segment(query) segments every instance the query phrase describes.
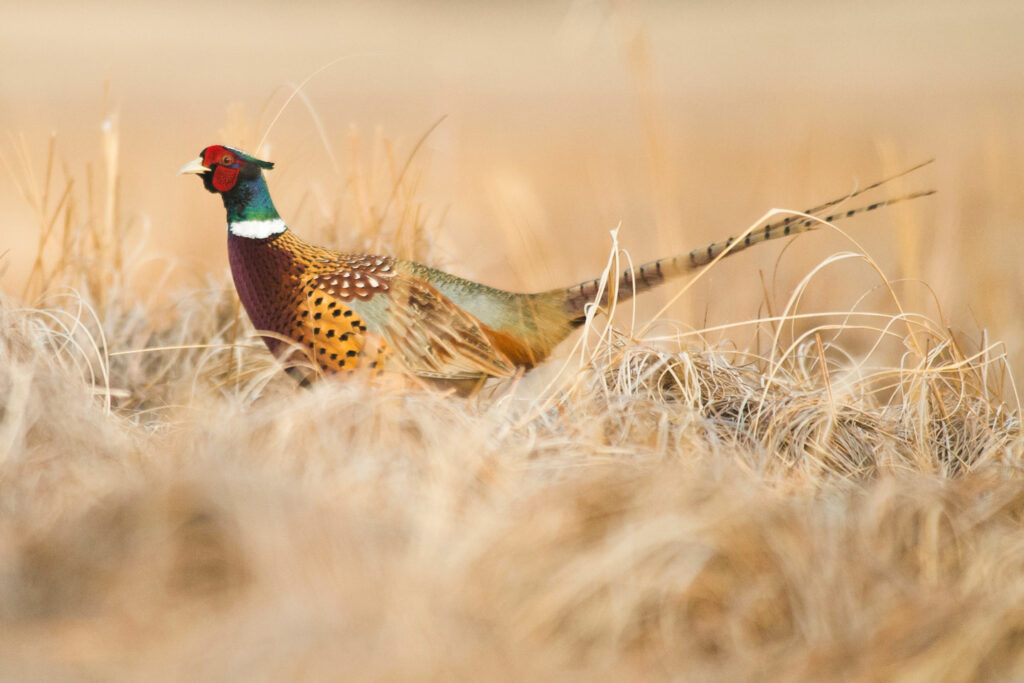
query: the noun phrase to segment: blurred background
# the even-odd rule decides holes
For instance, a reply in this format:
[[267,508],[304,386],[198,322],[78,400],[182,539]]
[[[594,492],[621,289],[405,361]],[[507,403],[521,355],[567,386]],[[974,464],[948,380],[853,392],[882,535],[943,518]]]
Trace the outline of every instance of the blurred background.
[[[131,238],[124,255],[139,264],[132,287],[159,297],[227,276],[223,208],[194,178],[176,178],[175,171],[208,144],[227,143],[252,151],[266,134],[260,155],[278,164],[268,178],[279,211],[300,235],[343,249],[393,248],[461,275],[509,289],[538,290],[597,276],[607,260],[612,229],[637,263],[740,233],[771,208],[803,209],[931,157],[937,163],[880,191],[879,197],[933,187],[939,194],[843,224],[890,277],[924,280],[898,289],[908,307],[946,321],[976,340],[983,329],[1006,342],[1015,368],[1024,369],[1022,281],[1024,210],[1024,5],[1018,1],[961,2],[544,2],[214,3],[185,1],[171,4],[54,2],[6,3],[0,23],[0,153],[5,167],[0,185],[4,290],[19,295],[31,269],[42,220],[26,188],[39,187],[56,134],[51,207],[70,180],[75,222],[108,211]],[[728,260],[698,281],[669,314],[695,328],[754,317],[762,312],[766,289],[784,303],[793,286],[828,255],[855,246],[837,233],[802,236],[795,247],[768,246]],[[848,310],[879,281],[865,265],[847,261],[818,275],[804,305],[815,310]],[[639,315],[652,315],[678,289],[643,298]],[[402,226],[417,228],[421,237],[399,249]],[[280,114],[293,87],[324,66]],[[886,295],[875,293],[864,304],[885,307]],[[113,188],[114,207],[104,204],[104,183]],[[372,235],[377,225],[392,236],[382,241]]]

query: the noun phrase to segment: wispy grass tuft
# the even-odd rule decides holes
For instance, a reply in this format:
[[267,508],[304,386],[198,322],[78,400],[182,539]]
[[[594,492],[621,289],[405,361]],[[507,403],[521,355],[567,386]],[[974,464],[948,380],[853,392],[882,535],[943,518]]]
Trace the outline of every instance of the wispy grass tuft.
[[[73,180],[34,173],[28,149],[15,152],[24,194],[40,218],[40,255],[24,301],[0,300],[0,557],[0,657],[5,669],[41,678],[240,679],[407,679],[484,680],[701,678],[706,679],[1012,679],[1024,676],[1024,572],[1020,411],[1003,347],[982,333],[973,340],[901,302],[899,290],[861,250],[824,261],[782,302],[766,299],[767,316],[712,329],[628,316],[593,313],[576,347],[535,374],[464,398],[399,383],[321,382],[302,390],[257,341],[227,281],[211,281],[158,308],[128,286],[134,261],[109,241],[130,244],[117,202],[117,127],[104,145],[102,210],[72,221]],[[432,224],[415,192],[425,167],[415,144],[396,144],[351,134],[348,178],[317,190],[322,224],[388,253],[421,254]],[[870,292],[850,310],[805,310],[805,291],[854,263],[871,275]],[[614,245],[606,273],[619,273],[627,257]],[[53,143],[44,167],[57,167]]]

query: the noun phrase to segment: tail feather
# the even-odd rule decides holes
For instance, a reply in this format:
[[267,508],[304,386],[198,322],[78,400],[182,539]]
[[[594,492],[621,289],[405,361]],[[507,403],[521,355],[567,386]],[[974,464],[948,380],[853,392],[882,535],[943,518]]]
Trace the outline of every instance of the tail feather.
[[811,215],[815,215],[838,204],[861,195],[895,180],[910,174],[920,169],[933,163],[936,159],[932,158],[898,173],[868,185],[862,188],[857,189],[852,192],[802,212]]
[[[681,254],[649,262],[622,272],[617,279],[617,299],[621,301],[657,286],[670,279],[703,267],[728,250],[727,257],[758,243],[787,236],[791,236],[816,229],[822,225],[906,201],[935,194],[935,190],[920,191],[824,216],[817,215],[845,201],[914,171],[933,161],[929,160],[912,168],[851,193],[809,209],[802,213],[816,217],[812,219],[796,215],[777,220],[750,231],[738,243],[733,237]],[[574,324],[582,324],[585,318],[585,305],[596,301],[603,278],[586,281],[566,289],[566,309]],[[607,303],[609,295],[607,287],[600,301],[602,305]]]

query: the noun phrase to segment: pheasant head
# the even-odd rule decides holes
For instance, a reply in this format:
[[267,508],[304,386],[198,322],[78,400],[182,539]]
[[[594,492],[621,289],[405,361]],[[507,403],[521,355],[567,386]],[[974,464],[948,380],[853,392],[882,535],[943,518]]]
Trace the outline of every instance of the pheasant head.
[[228,227],[230,232],[242,237],[263,238],[283,232],[287,228],[273,205],[262,171],[273,169],[274,163],[258,159],[242,151],[224,145],[213,145],[203,149],[199,156],[181,168],[179,174],[192,173],[200,176],[208,192],[220,194],[227,212]]

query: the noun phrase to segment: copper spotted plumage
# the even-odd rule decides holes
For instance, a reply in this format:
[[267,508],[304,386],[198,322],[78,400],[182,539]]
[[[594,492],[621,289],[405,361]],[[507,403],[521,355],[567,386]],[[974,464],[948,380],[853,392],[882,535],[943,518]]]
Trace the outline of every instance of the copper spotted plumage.
[[[349,373],[360,367],[395,370],[439,381],[474,382],[487,377],[510,377],[543,361],[560,342],[585,321],[587,304],[607,302],[608,292],[597,302],[601,278],[540,293],[515,293],[493,288],[417,263],[384,256],[344,253],[307,244],[290,231],[275,209],[263,173],[274,165],[225,145],[206,147],[199,156],[179,172],[199,174],[207,190],[221,195],[227,214],[229,259],[234,282],[244,308],[272,352],[281,354],[292,340],[326,374]],[[822,224],[932,193],[919,192],[828,215],[827,211],[842,201],[882,185],[889,178],[806,211],[816,219],[791,216],[757,228],[738,241],[731,239],[622,272],[611,285],[622,300],[703,266],[725,253],[732,254],[762,241],[813,230]]]

